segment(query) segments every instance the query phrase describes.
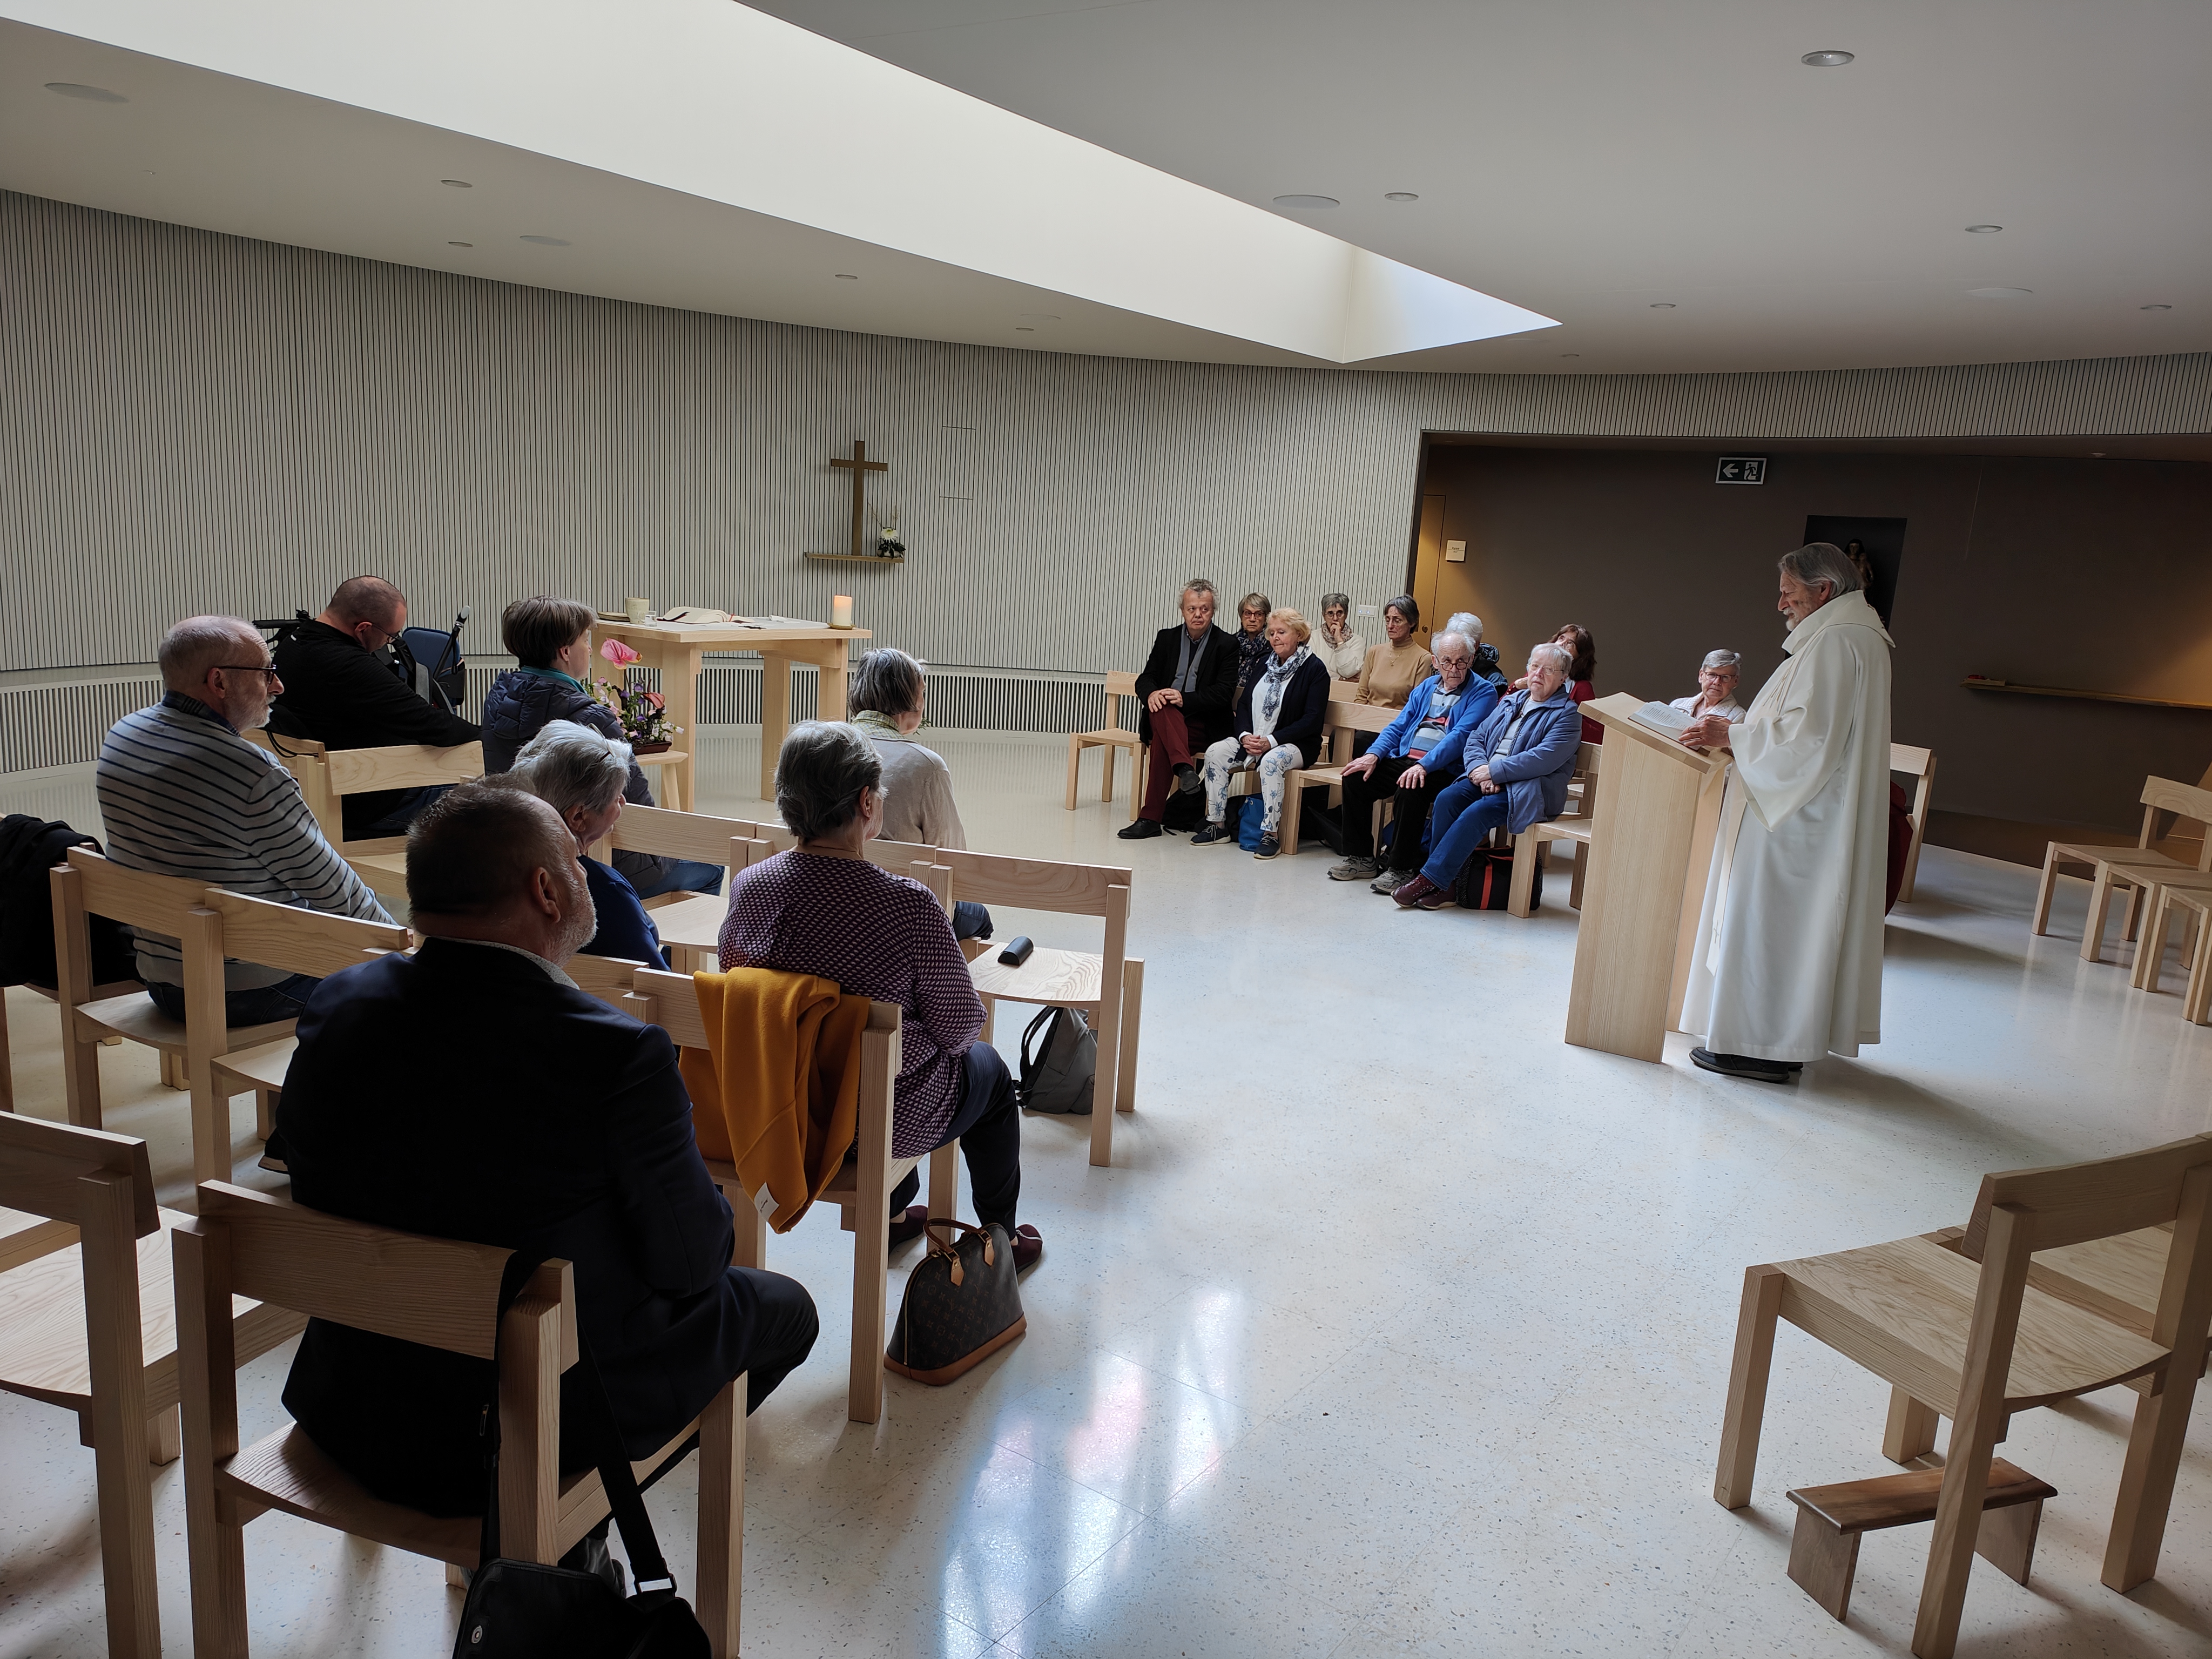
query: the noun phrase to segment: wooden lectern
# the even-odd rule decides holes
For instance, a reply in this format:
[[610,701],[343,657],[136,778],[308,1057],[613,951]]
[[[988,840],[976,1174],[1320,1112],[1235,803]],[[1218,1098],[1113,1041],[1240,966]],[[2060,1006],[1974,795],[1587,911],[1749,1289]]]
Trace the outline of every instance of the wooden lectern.
[[1664,1033],[1679,1020],[1729,759],[1726,752],[1693,750],[1629,719],[1644,702],[1630,694],[1618,694],[1583,704],[1581,712],[1606,726],[1603,777],[1591,836],[1565,1033],[1567,1042],[1654,1062],[1662,1059]]

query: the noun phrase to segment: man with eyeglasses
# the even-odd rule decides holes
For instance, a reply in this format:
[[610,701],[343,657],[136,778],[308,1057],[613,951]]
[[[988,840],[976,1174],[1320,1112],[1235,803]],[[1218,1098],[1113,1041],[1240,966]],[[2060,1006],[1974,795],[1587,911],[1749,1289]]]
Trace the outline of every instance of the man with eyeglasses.
[[[125,716],[112,728],[96,759],[94,781],[111,860],[118,865],[330,914],[389,923],[391,916],[321,833],[292,775],[276,757],[242,735],[264,725],[282,684],[260,633],[246,620],[203,615],[177,623],[161,641],[158,658],[167,694],[159,703]],[[227,1024],[256,1024],[296,1018],[317,980],[246,963],[225,963]],[[138,972],[155,1005],[175,1018],[185,1016],[179,941],[142,932],[137,937]]]
[[[405,686],[378,655],[408,626],[406,597],[389,580],[362,575],[341,583],[318,618],[301,624],[279,644],[275,660],[287,686],[276,706],[282,730],[304,735],[334,750],[412,744],[451,748],[479,740],[480,727],[428,704]],[[349,840],[402,835],[416,814],[450,786],[379,791],[346,796],[342,802],[343,834]]]

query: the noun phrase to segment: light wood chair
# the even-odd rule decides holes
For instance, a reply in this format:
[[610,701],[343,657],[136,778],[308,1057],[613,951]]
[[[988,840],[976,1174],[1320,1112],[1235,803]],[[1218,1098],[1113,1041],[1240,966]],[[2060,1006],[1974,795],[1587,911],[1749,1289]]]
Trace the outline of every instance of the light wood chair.
[[1511,839],[1515,856],[1508,906],[1509,914],[1525,919],[1532,914],[1534,874],[1540,861],[1548,868],[1548,849],[1552,842],[1565,840],[1575,845],[1574,861],[1568,899],[1570,908],[1580,910],[1594,827],[1601,746],[1585,743],[1579,747],[1574,775],[1570,782],[1571,804],[1577,804],[1578,811],[1537,824]]
[[305,800],[328,841],[368,884],[380,892],[404,893],[405,836],[347,839],[343,828],[343,803],[345,797],[363,793],[457,784],[484,775],[481,742],[441,748],[414,744],[333,750],[312,739],[272,735],[264,739],[299,781]]
[[[731,841],[733,836],[750,836],[756,826],[746,821],[667,809],[626,805],[609,836],[592,848],[592,856],[605,862],[613,850],[628,850],[659,857],[724,866],[724,893],[730,878]],[[693,896],[671,893],[647,902],[648,909]]]
[[1126,750],[1131,757],[1133,807],[1141,805],[1143,782],[1140,752],[1145,746],[1137,732],[1120,726],[1121,698],[1136,696],[1134,673],[1112,672],[1104,676],[1105,726],[1098,730],[1070,734],[1064,805],[1069,811],[1076,809],[1080,763],[1086,750],[1096,746],[1103,750],[1101,801],[1110,803],[1114,797],[1115,763],[1118,752]]
[[[499,1364],[501,1550],[504,1558],[551,1565],[610,1512],[599,1473],[560,1474],[560,1375],[578,1358],[573,1270],[565,1261],[543,1263],[501,1322],[495,1310],[508,1250],[376,1228],[217,1182],[199,1187],[199,1215],[173,1232],[175,1297],[182,1368],[188,1540],[196,1653],[203,1659],[245,1659],[248,1650],[243,1528],[270,1509],[467,1570],[478,1566],[479,1518],[438,1518],[373,1498],[292,1425],[240,1449],[234,1374],[241,1358],[222,1311],[234,1297]],[[698,1540],[694,1607],[717,1659],[738,1653],[747,1377],[741,1373],[665,1446],[633,1466],[641,1479],[699,1435]]]
[[[1304,790],[1325,785],[1332,788],[1332,799],[1342,785],[1344,769],[1355,758],[1352,750],[1359,733],[1376,734],[1386,728],[1401,711],[1395,708],[1358,703],[1350,700],[1357,692],[1356,682],[1331,681],[1329,703],[1325,712],[1322,752],[1312,766],[1291,770],[1285,777],[1285,793],[1279,837],[1282,854],[1295,854],[1300,848]],[[1376,830],[1390,813],[1388,799],[1376,803]]]
[[[1716,1499],[1731,1510],[1750,1502],[1777,1318],[1785,1319],[1886,1380],[1924,1419],[1929,1413],[1954,1419],[1912,1647],[1921,1659],[1948,1659],[1954,1650],[1993,1455],[2013,1413],[2124,1382],[2140,1393],[2101,1577],[2123,1593],[2154,1576],[2212,1316],[2212,1136],[2199,1136],[2124,1158],[1984,1176],[1970,1224],[1952,1249],[1925,1237],[1747,1269],[1716,1480]],[[2129,1326],[2109,1294],[2075,1273],[2077,1261],[2105,1261],[2132,1235],[2170,1223],[2174,1230],[2147,1332]],[[1893,1397],[1890,1438],[1903,1437]]]
[[[0,1389],[76,1413],[82,1443],[94,1450],[109,1654],[150,1659],[161,1650],[149,1463],[171,1463],[179,1455],[178,1358],[167,1234],[191,1218],[156,1207],[145,1141],[13,1115],[0,1119]],[[231,1340],[243,1359],[256,1357],[289,1339],[305,1321],[282,1310],[240,1299],[228,1309]]]
[[[51,871],[61,1019],[62,1058],[69,1122],[99,1129],[103,1110],[97,1050],[105,1038],[116,1036],[156,1049],[162,1055],[165,1079],[190,1091],[195,1178],[228,1176],[232,1166],[229,1115],[213,1092],[212,1061],[235,1048],[251,1048],[290,1034],[290,1020],[231,1029],[225,1023],[222,915],[204,903],[208,890],[203,883],[125,869],[87,848],[73,848],[65,864]],[[98,915],[180,940],[187,1018],[180,1023],[160,1011],[141,987],[101,997],[89,983],[89,916]]]
[[1911,776],[1915,780],[1909,811],[1913,831],[1897,902],[1908,902],[1912,899],[1917,882],[1917,870],[1932,798],[1932,785],[1936,769],[1936,757],[1933,750],[1893,743],[1891,746],[1891,772]]
[[2212,921],[2212,884],[2186,884],[2178,879],[2157,884],[2150,909],[2150,920],[2139,939],[2133,983],[2140,989],[2156,991],[2171,922],[2179,917],[2184,923],[2182,962],[2188,973],[2182,1008],[2183,1019],[2200,1025],[2212,1023],[2212,951],[2207,951],[2207,925]]
[[2088,866],[2091,892],[2080,953],[2084,961],[2100,961],[2112,893],[2117,886],[2128,894],[2123,939],[2136,939],[2148,881],[2160,873],[2189,872],[2192,867],[2151,848],[2162,817],[2186,817],[2208,826],[2195,872],[2212,872],[2212,791],[2154,776],[2147,778],[2140,799],[2144,810],[2137,842],[2133,848],[2055,842],[2048,842],[2031,924],[2032,935],[2046,935],[2055,882],[2063,865]]
[[[893,1189],[921,1160],[891,1156],[894,1086],[901,1063],[901,1009],[896,1005],[876,1002],[862,1038],[855,1161],[845,1164],[818,1200],[837,1205],[844,1230],[855,1233],[848,1405],[851,1421],[876,1423],[882,1414],[889,1262],[889,1202]],[[664,1028],[678,1047],[712,1051],[690,976],[640,969],[627,1006],[637,1019]],[[736,1223],[735,1266],[765,1267],[768,1230],[765,1215],[731,1163],[708,1158],[708,1170],[731,1205]],[[956,1147],[950,1145],[930,1154],[928,1208],[933,1218],[955,1215]]]
[[1089,1163],[1097,1167],[1110,1166],[1115,1115],[1133,1110],[1137,1053],[1141,1019],[1143,962],[1126,955],[1131,873],[1127,869],[996,856],[939,848],[937,855],[950,870],[951,898],[1007,908],[1101,917],[1105,926],[1101,952],[1063,951],[1039,945],[1018,969],[999,963],[997,950],[987,949],[970,962],[970,976],[988,1012],[983,1041],[994,1041],[998,1003],[1002,1001],[1083,1009],[1090,1015],[1097,1036],[1098,1065],[1094,1085]]

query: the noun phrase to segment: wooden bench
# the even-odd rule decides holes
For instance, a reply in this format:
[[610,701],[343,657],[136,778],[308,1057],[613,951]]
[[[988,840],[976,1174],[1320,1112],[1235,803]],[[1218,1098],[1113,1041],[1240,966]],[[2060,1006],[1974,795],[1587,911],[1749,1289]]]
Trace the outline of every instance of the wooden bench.
[[1579,746],[1575,770],[1569,787],[1571,802],[1579,802],[1578,811],[1535,825],[1513,838],[1514,862],[1507,908],[1510,915],[1525,919],[1532,915],[1534,872],[1540,861],[1547,860],[1549,844],[1564,840],[1575,845],[1574,864],[1568,899],[1570,908],[1579,911],[1595,823],[1599,769],[1602,750],[1599,745],[1584,743]]
[[[1789,1577],[1839,1622],[1846,1619],[1862,1537],[1869,1532],[1935,1521],[1945,1474],[1941,1468],[1787,1492],[1786,1496],[1798,1510],[1788,1570]],[[2044,1501],[2057,1495],[2056,1489],[1998,1457],[1990,1465],[1974,1551],[2023,1586],[2027,1581]]]
[[[1322,750],[1314,764],[1285,774],[1285,794],[1279,837],[1281,850],[1285,855],[1296,854],[1300,848],[1304,790],[1318,787],[1340,787],[1345,767],[1355,757],[1352,751],[1358,733],[1378,734],[1401,712],[1399,708],[1356,702],[1357,683],[1332,680],[1324,721]],[[1389,811],[1389,801],[1376,803],[1376,830]]]
[[484,775],[481,742],[442,748],[413,744],[333,750],[312,739],[263,734],[262,740],[281,758],[300,784],[303,797],[325,837],[367,884],[380,892],[404,894],[405,836],[347,839],[343,826],[343,803],[345,797],[365,793],[457,784]]
[[2178,914],[2185,921],[2183,963],[2189,971],[2181,1012],[2184,1020],[2202,1025],[2212,1023],[2212,950],[2207,950],[2207,927],[2212,925],[2212,891],[2167,884],[2159,887],[2149,922],[2138,943],[2138,986],[2154,992],[2170,923]]
[[1118,753],[1126,749],[1131,758],[1133,820],[1141,803],[1144,787],[1142,753],[1146,746],[1137,732],[1120,726],[1121,699],[1135,696],[1135,674],[1112,671],[1104,677],[1106,725],[1098,730],[1070,734],[1064,805],[1069,811],[1076,810],[1080,763],[1083,754],[1091,747],[1103,748],[1101,801],[1110,803],[1114,796],[1115,764]]
[[2150,848],[2164,815],[2190,818],[2208,826],[2194,872],[2212,872],[2212,791],[2154,776],[2147,777],[2140,799],[2143,812],[2137,843],[2131,848],[2051,842],[2047,845],[2032,919],[2032,935],[2046,935],[2055,882],[2063,865],[2087,866],[2091,894],[2080,952],[2083,961],[2100,961],[2111,895],[2116,887],[2129,894],[2122,936],[2129,940],[2136,938],[2146,888],[2159,872],[2188,873],[2193,867]]

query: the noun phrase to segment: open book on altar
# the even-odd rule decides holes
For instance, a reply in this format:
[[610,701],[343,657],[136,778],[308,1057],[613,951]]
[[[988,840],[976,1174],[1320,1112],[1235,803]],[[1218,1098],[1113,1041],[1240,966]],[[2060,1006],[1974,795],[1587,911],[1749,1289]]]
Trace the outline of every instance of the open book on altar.
[[1637,724],[1668,737],[1677,738],[1694,723],[1692,716],[1687,712],[1662,702],[1652,702],[1644,704],[1628,717]]

